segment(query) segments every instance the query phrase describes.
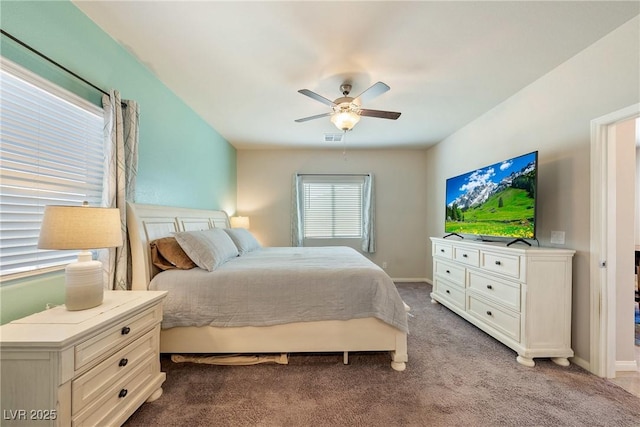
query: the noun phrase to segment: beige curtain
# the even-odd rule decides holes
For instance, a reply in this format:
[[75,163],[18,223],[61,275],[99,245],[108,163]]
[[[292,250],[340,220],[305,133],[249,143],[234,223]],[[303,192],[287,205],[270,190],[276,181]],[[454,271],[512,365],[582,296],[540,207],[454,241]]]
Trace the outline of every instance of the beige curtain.
[[107,288],[117,290],[131,289],[131,261],[126,222],[126,201],[134,201],[138,159],[139,117],[139,105],[134,101],[122,100],[118,91],[112,90],[109,95],[104,95],[102,99],[105,117],[104,135],[105,139],[105,169],[103,199],[103,206],[120,208],[121,224],[121,230],[124,244],[120,247],[103,251],[104,255],[100,257],[105,269]]

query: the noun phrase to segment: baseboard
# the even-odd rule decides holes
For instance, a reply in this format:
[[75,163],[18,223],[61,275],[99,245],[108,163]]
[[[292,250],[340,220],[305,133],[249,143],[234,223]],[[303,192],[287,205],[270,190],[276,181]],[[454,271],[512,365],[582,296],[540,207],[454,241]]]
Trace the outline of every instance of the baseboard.
[[618,372],[623,372],[638,371],[638,365],[636,361],[634,360],[630,360],[632,361],[616,361],[615,364],[615,371]]
[[591,370],[590,366],[590,362],[587,361],[579,357],[575,356],[571,358],[571,362],[580,367],[588,371],[593,373]]
[[400,283],[400,282],[409,283],[421,283],[425,282],[431,284],[431,283],[428,279],[424,278],[392,278],[392,281]]

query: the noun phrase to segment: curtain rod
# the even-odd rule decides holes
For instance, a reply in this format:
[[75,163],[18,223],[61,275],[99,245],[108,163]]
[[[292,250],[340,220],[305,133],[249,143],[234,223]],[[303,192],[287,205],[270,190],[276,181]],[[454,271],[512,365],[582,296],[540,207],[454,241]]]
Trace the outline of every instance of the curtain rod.
[[[109,95],[109,93],[85,79],[80,76],[47,56],[10,34],[4,30],[0,29],[1,34],[9,38],[25,48],[41,57],[74,77],[95,89],[106,95]],[[126,105],[123,103],[121,104],[124,106]]]

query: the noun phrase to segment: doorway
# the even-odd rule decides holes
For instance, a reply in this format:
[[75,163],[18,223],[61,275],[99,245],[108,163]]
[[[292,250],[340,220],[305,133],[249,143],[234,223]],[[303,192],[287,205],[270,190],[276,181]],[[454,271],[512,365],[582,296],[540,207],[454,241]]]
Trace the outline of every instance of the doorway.
[[[635,183],[622,178],[624,171],[628,169],[628,162],[632,160],[621,155],[619,149],[623,146],[620,128],[628,126],[629,121],[635,126],[635,121],[640,115],[640,103],[593,120],[591,124],[591,256],[590,265],[591,289],[591,338],[590,371],[599,376],[609,378],[615,377],[616,371],[628,371],[637,370],[638,365],[632,343],[617,343],[618,329],[632,326],[619,323],[619,318],[625,318],[626,310],[632,310],[632,300],[628,305],[617,298],[631,289],[633,277],[630,270],[622,269],[629,263],[633,263],[633,241],[629,242],[629,226],[634,227],[634,219],[619,222],[624,212],[617,208],[635,199],[634,191]],[[630,147],[624,146],[625,150],[633,150],[635,159],[635,143]],[[624,224],[627,228],[617,227],[617,223]]]

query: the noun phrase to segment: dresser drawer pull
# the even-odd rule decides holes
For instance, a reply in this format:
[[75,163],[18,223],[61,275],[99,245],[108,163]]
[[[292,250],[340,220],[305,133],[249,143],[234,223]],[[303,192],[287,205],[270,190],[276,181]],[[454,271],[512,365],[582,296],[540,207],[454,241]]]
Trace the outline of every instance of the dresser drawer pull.
[[465,253],[463,254],[462,255],[463,258],[467,258],[469,256]]
[[450,274],[450,270],[446,270],[446,273],[449,274]]
[[443,253],[446,251],[444,249],[440,249],[440,252]]
[[490,311],[486,311],[486,313],[488,316],[492,316],[492,312]]
[[488,290],[489,289],[492,290],[493,289],[492,284],[491,286],[490,284],[486,286]]
[[120,390],[118,397],[120,398],[124,398],[127,395],[128,391],[127,389],[124,389]]
[[495,265],[501,265],[501,262],[498,260],[496,260],[495,263]]
[[119,361],[119,366],[122,367],[126,366],[128,363],[128,359],[124,358]]
[[450,294],[450,290],[448,290],[444,291],[448,294]]
[[122,328],[121,333],[122,335],[126,335],[130,333],[131,330],[130,327],[126,326]]

